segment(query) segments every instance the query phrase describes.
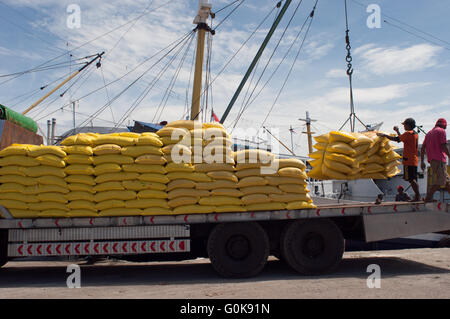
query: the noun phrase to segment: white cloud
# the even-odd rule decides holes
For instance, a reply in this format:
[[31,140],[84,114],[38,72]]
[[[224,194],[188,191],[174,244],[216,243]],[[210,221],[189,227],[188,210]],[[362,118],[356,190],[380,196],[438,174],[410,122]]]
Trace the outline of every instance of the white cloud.
[[363,61],[363,68],[368,71],[377,75],[383,75],[396,74],[405,72],[418,71],[437,65],[437,56],[442,50],[442,48],[428,44],[419,44],[404,48],[394,47],[378,47],[372,43],[371,44],[367,44],[355,49],[354,54],[359,56]]

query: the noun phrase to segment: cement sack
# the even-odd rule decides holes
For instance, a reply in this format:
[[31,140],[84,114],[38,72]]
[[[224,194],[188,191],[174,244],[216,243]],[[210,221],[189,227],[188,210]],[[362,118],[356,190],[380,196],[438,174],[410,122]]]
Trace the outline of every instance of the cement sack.
[[54,202],[40,202],[38,203],[29,203],[28,206],[30,210],[44,211],[47,210],[59,210],[65,212],[62,214],[66,214],[64,213],[70,210],[69,209],[65,204]]
[[92,147],[88,146],[80,145],[73,145],[71,146],[64,146],[63,149],[66,153],[70,155],[73,154],[84,155],[91,156],[93,155],[93,151]]
[[52,166],[54,167],[61,168],[65,167],[65,163],[61,158],[51,154],[47,154],[43,155],[36,157],[36,160],[42,165]]
[[197,205],[183,205],[177,207],[173,209],[173,213],[176,214],[197,214],[195,213],[204,214],[211,213],[215,212],[215,206]]
[[307,177],[306,173],[302,170],[298,168],[292,167],[286,167],[278,170],[278,175],[282,177],[289,177],[303,179],[307,179]]
[[17,144],[13,144],[13,145],[7,147],[0,151],[0,157],[13,156],[27,156],[28,154],[30,145]]
[[[120,181],[114,181],[110,182],[106,182],[97,184],[93,187],[94,192],[113,191],[121,191],[125,190],[125,188]],[[84,186],[91,187],[87,185],[86,185]]]
[[153,155],[143,155],[136,158],[135,161],[136,164],[148,164],[159,165],[163,165],[167,163],[167,161],[163,156]]
[[40,202],[40,201],[37,196],[38,195],[25,195],[21,193],[0,193],[0,200],[13,200],[22,202],[27,203],[33,203]]
[[92,165],[93,163],[93,158],[92,156],[76,154],[72,154],[67,156],[63,159],[66,163],[67,164],[77,164]]
[[205,190],[201,190],[188,188],[179,188],[172,190],[167,193],[167,198],[170,200],[179,197],[205,197],[209,196],[209,191]]
[[227,180],[236,183],[238,182],[238,178],[233,172],[227,171],[214,171],[210,172],[207,172],[206,175],[215,180]]
[[29,147],[29,149],[28,156],[33,157],[37,157],[45,155],[53,155],[60,158],[64,158],[67,154],[63,151],[61,147],[57,146],[43,146],[45,145],[38,146],[34,145]]
[[281,202],[285,203],[295,201],[300,201],[313,202],[308,194],[306,194],[286,193],[288,194],[270,194],[269,197],[272,202]]
[[70,175],[64,178],[64,180],[68,183],[79,183],[93,186],[96,185],[95,179],[93,176],[81,175]]
[[164,191],[168,187],[164,184],[155,182],[151,182],[135,180],[129,180],[125,181],[122,181],[122,185],[128,190],[139,191],[148,189]]
[[240,188],[240,191],[244,193],[244,195],[258,194],[282,194],[281,190],[278,187],[266,185],[267,186],[256,186],[244,187]]
[[10,165],[26,167],[33,167],[38,166],[41,164],[34,158],[25,156],[17,155],[11,155],[13,156],[8,156],[1,158],[0,159],[0,166],[10,166]]
[[121,171],[122,169],[120,165],[112,163],[104,163],[106,164],[101,164],[94,167],[94,175],[97,176],[104,174],[111,173],[116,173]]
[[74,164],[66,167],[63,172],[68,175],[86,175],[91,176],[89,175],[94,175],[95,171],[94,172],[94,167],[90,165]]
[[126,201],[113,199],[114,200],[108,200],[100,202],[95,204],[95,209],[98,211],[105,210],[113,208],[124,208],[125,206],[125,202]]
[[229,188],[234,189],[232,188],[237,188],[238,186],[235,182],[224,180],[215,180],[217,181],[207,182],[198,182],[196,185],[196,189],[199,190],[211,190],[219,188]]
[[195,169],[194,166],[188,163],[178,163],[170,162],[172,163],[168,163],[165,168],[167,172],[194,172]]
[[234,166],[229,164],[221,163],[213,163],[207,164],[195,164],[195,171],[198,172],[209,172],[218,171],[223,172],[225,171],[230,172],[234,172],[235,170]]
[[172,214],[172,210],[170,209],[158,207],[150,207],[142,209],[142,211],[141,215],[145,216],[160,215],[168,215]]
[[227,205],[241,206],[242,202],[240,198],[225,196],[211,196],[207,197],[203,197],[199,199],[199,204],[202,205],[217,206],[215,207],[222,206],[229,206]]
[[25,186],[29,186],[36,185],[37,183],[37,181],[33,178],[29,177],[25,177],[16,175],[2,175],[4,176],[0,176],[0,183],[17,183]]
[[95,181],[97,184],[106,182],[117,181],[134,180],[138,179],[140,175],[137,173],[120,172],[116,173],[109,173],[100,175],[95,178]]
[[10,209],[17,209],[26,210],[30,207],[27,205],[32,204],[37,204],[35,203],[30,203],[28,204],[25,202],[14,200],[0,200],[0,205],[3,206],[9,210]]
[[170,191],[179,188],[195,188],[196,184],[194,181],[185,179],[179,179],[171,181],[167,184],[167,191]]
[[137,146],[150,146],[161,147],[164,145],[160,138],[155,134],[157,136],[146,136],[142,135],[137,138],[136,143]]
[[186,179],[191,180],[197,182],[209,182],[213,180],[204,173],[198,172],[187,173],[189,172],[171,172],[166,175],[169,179],[171,181],[178,179]]
[[93,151],[94,155],[100,156],[101,155],[117,155],[121,154],[122,148],[121,146],[114,144],[102,144],[104,145],[100,145],[93,148]]
[[39,212],[38,215],[38,217],[43,218],[51,218],[64,217],[68,217],[68,210],[56,209],[47,209],[49,210],[44,210]]
[[263,186],[268,184],[268,182],[264,177],[258,176],[248,176],[250,177],[245,177],[239,180],[240,181],[236,184],[239,188],[251,186]]
[[63,204],[69,203],[65,196],[64,194],[58,193],[40,193],[42,194],[38,194],[37,197],[41,202],[55,202]]
[[215,208],[215,212],[217,213],[236,212],[245,212],[248,210],[244,207],[246,206],[228,205],[224,205],[222,206],[216,206]]
[[284,184],[295,184],[306,185],[306,181],[304,179],[292,177],[272,176],[268,176],[264,178],[268,181],[268,185],[279,186],[277,185]]
[[94,186],[89,185],[80,183],[68,183],[66,187],[71,191],[77,191],[88,192],[92,194],[95,194]]
[[80,200],[94,202],[95,200],[95,198],[93,194],[88,192],[78,191],[72,191],[74,192],[67,193],[65,196],[67,200],[71,201]]
[[286,208],[288,210],[293,210],[310,209],[315,209],[318,207],[312,203],[308,202],[300,201],[294,201],[292,202],[287,203]]
[[121,151],[122,155],[134,157],[138,157],[142,155],[163,155],[163,153],[160,147],[150,146],[126,146],[128,147],[123,147]]
[[77,201],[72,201],[66,206],[71,210],[86,210],[94,212],[97,212],[97,208],[96,210],[95,205],[93,202],[89,202],[81,200],[75,200]]
[[115,136],[106,134],[102,134],[97,137],[97,138],[93,140],[93,145],[98,146],[96,145],[109,144],[115,144],[121,146],[121,147],[134,145],[135,143],[135,139],[133,138],[122,136]]
[[168,206],[171,208],[175,208],[181,206],[198,204],[197,203],[199,199],[199,198],[195,196],[180,196],[182,197],[177,197],[169,200],[168,202]]
[[9,166],[1,167],[0,170],[0,175],[11,175],[26,176],[26,169],[25,167],[17,166],[11,165],[13,166]]
[[240,190],[231,188],[215,188],[210,191],[210,195],[215,196],[222,196],[237,197],[241,198],[240,197],[244,196],[244,192],[243,194]]
[[54,185],[43,185],[37,184],[39,185],[31,186],[27,186],[23,191],[24,194],[34,195],[44,193],[52,192],[65,194],[69,193],[69,189],[67,188]]
[[117,199],[120,200],[132,200],[136,198],[136,192],[132,191],[105,191],[103,192],[97,192],[94,196],[94,198],[95,202],[99,202],[107,200]]
[[141,181],[157,182],[158,183],[166,184],[170,182],[169,178],[166,175],[153,173],[143,173],[145,174],[140,174],[138,178]]
[[74,218],[81,217],[97,217],[98,215],[96,211],[94,211],[86,209],[72,209],[65,215],[68,217]]
[[125,164],[123,165],[122,166],[122,170],[125,172],[145,173],[149,173],[166,174],[167,172],[167,168],[162,165],[141,164]]
[[136,208],[141,209],[151,207],[159,207],[169,209],[169,207],[166,200],[164,199],[136,199],[134,200],[129,200],[125,201],[125,207],[128,208]]
[[309,192],[309,191],[306,186],[307,185],[291,184],[282,184],[277,187],[279,187],[281,191],[288,193],[294,193],[305,194]]
[[122,164],[132,164],[136,161],[133,158],[133,157],[121,155],[102,155],[98,156],[94,156],[93,161],[94,165],[98,165],[107,163]]
[[73,135],[68,137],[61,142],[61,145],[65,146],[80,145],[92,145],[92,143],[95,138],[96,137],[83,133],[78,133],[80,134]]
[[248,195],[242,196],[241,200],[243,204],[248,206],[249,205],[261,203],[262,204],[271,202],[271,201],[268,195],[264,194],[250,194],[252,195]]
[[149,199],[153,198],[160,199],[164,199],[168,198],[168,193],[165,191],[158,190],[146,189],[147,190],[142,190],[137,193],[137,199]]

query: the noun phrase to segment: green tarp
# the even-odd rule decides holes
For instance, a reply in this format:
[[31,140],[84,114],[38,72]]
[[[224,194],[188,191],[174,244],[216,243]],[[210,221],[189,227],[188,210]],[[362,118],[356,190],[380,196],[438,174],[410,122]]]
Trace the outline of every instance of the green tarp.
[[38,129],[38,126],[36,122],[30,118],[26,116],[16,112],[0,104],[0,119],[3,120],[7,120],[12,122],[34,133],[36,133]]

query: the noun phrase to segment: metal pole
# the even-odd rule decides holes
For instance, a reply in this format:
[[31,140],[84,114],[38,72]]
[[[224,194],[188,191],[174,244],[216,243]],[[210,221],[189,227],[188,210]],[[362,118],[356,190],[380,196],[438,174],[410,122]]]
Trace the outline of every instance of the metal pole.
[[51,128],[51,120],[47,120],[47,145],[50,145]]
[[51,144],[53,145],[55,142],[55,135],[56,119],[54,118],[52,118],[51,138]]
[[269,32],[266,36],[261,46],[248,69],[230,102],[222,117],[220,121],[223,124],[237,99],[241,91],[245,85],[248,78],[255,67],[264,50],[272,36],[274,32],[282,18],[290,4],[292,0],[287,0],[273,24]]
[[75,130],[76,126],[75,110],[75,102],[72,102],[73,110],[73,126],[74,134],[76,134]]

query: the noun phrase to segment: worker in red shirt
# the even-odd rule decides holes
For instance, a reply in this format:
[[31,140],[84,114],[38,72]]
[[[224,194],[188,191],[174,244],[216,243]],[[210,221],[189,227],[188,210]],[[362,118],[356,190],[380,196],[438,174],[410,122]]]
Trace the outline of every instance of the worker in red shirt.
[[418,163],[418,134],[413,130],[416,126],[415,120],[411,118],[408,118],[402,123],[405,131],[402,135],[396,125],[393,129],[397,132],[397,136],[395,137],[381,133],[377,133],[378,136],[387,138],[390,140],[398,142],[403,142],[404,146],[403,151],[403,159],[402,163],[404,168],[404,179],[410,183],[413,190],[415,194],[413,201],[420,201],[421,197],[419,192],[419,188],[417,180],[418,170],[417,171]]
[[421,167],[424,171],[426,167],[424,160],[424,156],[426,152],[428,162],[430,163],[431,169],[431,186],[424,201],[432,201],[433,195],[440,187],[444,186],[450,194],[450,179],[447,173],[447,156],[450,156],[450,155],[447,143],[446,132],[447,123],[445,119],[441,118],[437,122],[434,128],[426,134],[421,150]]

